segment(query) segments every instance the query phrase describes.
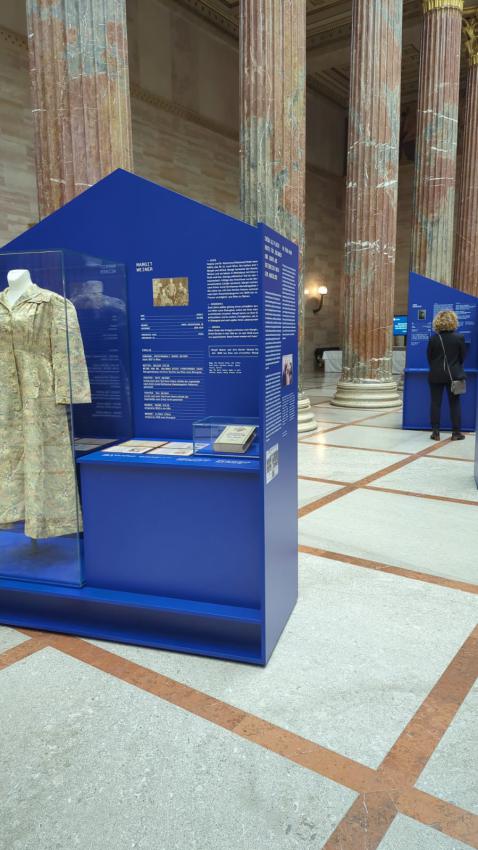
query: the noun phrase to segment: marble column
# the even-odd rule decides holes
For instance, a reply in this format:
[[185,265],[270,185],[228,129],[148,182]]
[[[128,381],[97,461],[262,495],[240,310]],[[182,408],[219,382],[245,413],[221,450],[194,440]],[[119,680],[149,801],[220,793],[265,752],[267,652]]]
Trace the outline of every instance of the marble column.
[[452,284],[454,232],[454,219],[461,43],[463,0],[423,0],[424,15],[421,46],[417,125],[414,204],[412,232],[411,269],[415,272],[448,285]]
[[306,0],[241,0],[240,21],[241,103],[241,207],[243,218],[250,223],[263,222],[298,244],[300,259],[299,290],[300,377],[299,390],[299,431],[314,431],[317,427],[310,403],[301,393],[304,367],[304,306],[303,271],[305,236],[305,123],[306,73]]
[[400,399],[392,373],[392,340],[396,242],[402,36],[402,0],[353,0],[350,104],[346,193],[346,217],[343,370],[332,404],[345,407],[384,408],[400,406]]
[[454,287],[478,297],[478,10],[472,15],[464,18],[464,25],[467,51],[469,58],[464,126],[462,167],[459,198],[459,210],[455,249]]
[[35,140],[35,148],[40,218],[46,216],[119,166],[132,171],[132,144],[125,0],[103,0],[91,3],[74,0],[27,0],[27,19]]

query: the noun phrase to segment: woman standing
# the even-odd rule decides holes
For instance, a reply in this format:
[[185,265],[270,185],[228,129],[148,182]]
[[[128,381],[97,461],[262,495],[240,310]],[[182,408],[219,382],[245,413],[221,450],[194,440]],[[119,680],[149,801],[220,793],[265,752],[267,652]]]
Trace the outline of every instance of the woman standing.
[[452,440],[462,440],[466,438],[461,432],[461,407],[460,394],[452,393],[452,382],[465,380],[464,362],[466,354],[464,336],[456,332],[459,324],[457,314],[450,310],[443,310],[437,314],[433,322],[434,335],[429,339],[427,354],[429,366],[429,379],[431,395],[431,422],[432,430],[431,439],[440,440],[440,416],[443,392],[446,387],[449,402],[452,425]]

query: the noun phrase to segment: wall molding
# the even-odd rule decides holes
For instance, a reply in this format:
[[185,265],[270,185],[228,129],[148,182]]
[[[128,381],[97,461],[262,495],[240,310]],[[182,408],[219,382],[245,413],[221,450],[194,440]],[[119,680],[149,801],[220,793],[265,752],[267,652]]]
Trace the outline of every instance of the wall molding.
[[[230,127],[205,116],[198,112],[182,105],[177,102],[156,94],[145,89],[134,81],[130,81],[130,88],[131,98],[147,104],[157,109],[168,113],[217,134],[234,142],[239,146],[239,133]],[[27,37],[0,26],[0,42],[24,50],[28,49],[28,41]],[[305,169],[316,176],[342,184],[345,178],[320,168],[314,165],[308,164]]]
[[131,82],[130,87],[131,97],[153,106],[204,128],[228,138],[233,141],[239,142],[239,136],[237,132],[228,126],[207,117],[198,112],[166,98],[151,92],[143,88],[137,82]]
[[[239,145],[239,136],[238,132],[227,126],[214,121],[176,102],[155,94],[141,87],[138,83],[132,82],[130,86],[131,97],[189,122],[195,124],[229,139]],[[308,164],[305,169],[313,175],[344,185],[345,177],[333,173],[314,165]]]

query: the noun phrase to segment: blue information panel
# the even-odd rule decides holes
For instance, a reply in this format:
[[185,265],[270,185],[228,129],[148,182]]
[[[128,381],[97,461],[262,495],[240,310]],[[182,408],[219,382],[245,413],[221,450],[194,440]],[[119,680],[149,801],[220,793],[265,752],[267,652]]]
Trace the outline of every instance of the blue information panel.
[[297,247],[262,225],[263,249],[263,330],[261,335],[264,340],[262,376],[264,390],[261,420],[263,424],[263,481],[265,492],[265,509],[266,585],[265,596],[268,614],[266,618],[266,646],[270,649],[275,645],[281,630],[280,624],[290,614],[291,602],[297,598],[297,572],[295,568],[295,554],[298,544],[297,536],[296,505],[292,514],[290,494],[297,491],[297,412],[298,352],[297,348],[298,314],[297,290],[298,286],[298,256]]
[[[475,438],[475,463],[474,467],[475,481],[478,489],[478,433]],[[477,422],[478,420],[478,408],[477,410]]]
[[[257,421],[259,449],[246,455],[214,456],[199,452],[183,457],[128,455],[95,451],[81,458],[85,585],[74,594],[59,589],[0,582],[0,620],[259,663],[267,662],[297,599],[297,521],[298,247],[265,226],[251,226],[120,170],[103,180],[13,242],[7,250],[44,250],[59,246],[113,258],[127,270],[127,310],[120,311],[104,277],[101,290],[73,294],[91,364],[97,364],[97,390],[106,378],[103,368],[120,337],[129,339],[132,421],[123,416],[123,426],[133,438],[192,441],[198,420]],[[97,317],[93,302],[100,293],[109,309]]]
[[399,316],[394,316],[393,321],[393,336],[406,336],[408,332],[408,319],[407,315],[401,315]]
[[[430,398],[428,384],[427,346],[433,331],[432,327],[433,319],[439,311],[448,309],[456,312],[459,320],[459,332],[465,336],[467,353],[465,365],[467,380],[467,393],[462,398],[462,426],[465,431],[475,430],[476,414],[476,378],[478,370],[478,342],[477,315],[478,299],[472,296],[419,275],[412,273],[410,277],[408,322],[407,353],[405,377],[403,424],[404,428],[425,430],[430,428]],[[451,430],[448,406],[444,401],[442,415],[442,426],[444,430]]]

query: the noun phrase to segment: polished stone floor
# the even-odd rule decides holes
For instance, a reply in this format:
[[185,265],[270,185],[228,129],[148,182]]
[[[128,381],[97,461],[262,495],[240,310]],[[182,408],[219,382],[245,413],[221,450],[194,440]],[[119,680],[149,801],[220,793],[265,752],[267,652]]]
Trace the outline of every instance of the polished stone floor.
[[470,434],[463,443],[431,443],[428,434],[400,430],[400,411],[350,411],[332,407],[333,375],[308,385],[319,426],[317,432],[301,437],[299,448],[299,524],[300,600],[266,669],[134,647],[0,628],[0,850],[347,850],[464,850],[478,846],[478,494],[473,477],[474,439]]

